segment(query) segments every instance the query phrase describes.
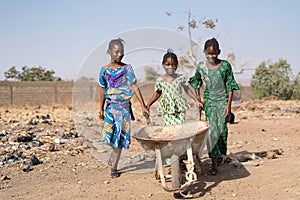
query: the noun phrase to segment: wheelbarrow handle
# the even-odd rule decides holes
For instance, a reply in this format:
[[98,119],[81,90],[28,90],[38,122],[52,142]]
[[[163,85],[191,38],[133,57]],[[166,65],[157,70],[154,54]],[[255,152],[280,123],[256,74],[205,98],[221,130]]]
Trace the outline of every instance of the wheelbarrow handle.
[[199,114],[199,121],[201,121],[202,109],[202,107],[200,107],[198,108]]
[[200,114],[202,111],[202,107],[199,107],[198,109]]
[[150,125],[151,124],[150,115],[147,113],[145,113],[145,116],[147,125]]

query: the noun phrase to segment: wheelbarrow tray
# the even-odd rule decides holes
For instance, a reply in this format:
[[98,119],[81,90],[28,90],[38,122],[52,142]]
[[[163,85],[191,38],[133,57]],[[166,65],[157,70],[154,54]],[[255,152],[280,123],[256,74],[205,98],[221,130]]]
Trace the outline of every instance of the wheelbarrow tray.
[[187,122],[183,124],[179,125],[155,126],[147,126],[143,128],[133,136],[137,141],[141,143],[142,147],[147,150],[154,150],[159,147],[162,151],[163,156],[170,156],[174,154],[179,154],[186,151],[189,145],[192,143],[193,152],[199,152],[205,137],[209,129],[209,124],[205,121],[194,121],[192,122]]

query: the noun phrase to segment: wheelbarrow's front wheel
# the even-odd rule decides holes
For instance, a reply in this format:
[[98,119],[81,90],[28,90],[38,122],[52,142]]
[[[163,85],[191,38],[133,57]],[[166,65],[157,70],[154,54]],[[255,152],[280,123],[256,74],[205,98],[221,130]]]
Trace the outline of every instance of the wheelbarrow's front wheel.
[[180,164],[180,161],[179,156],[176,155],[172,155],[171,158],[171,171],[172,183],[172,187],[175,188],[179,188],[181,187],[182,179]]
[[[181,168],[179,156],[175,155],[172,155],[171,160],[171,168],[172,186],[174,188],[180,188],[182,183],[182,179]],[[173,194],[174,198],[181,198],[183,197],[180,192],[176,192]]]

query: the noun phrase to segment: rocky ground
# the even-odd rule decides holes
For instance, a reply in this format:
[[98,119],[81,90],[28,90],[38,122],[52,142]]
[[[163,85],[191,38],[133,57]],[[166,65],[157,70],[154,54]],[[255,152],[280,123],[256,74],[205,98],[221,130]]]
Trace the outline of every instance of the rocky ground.
[[[98,156],[97,149],[92,148],[96,141],[88,139],[98,137],[97,132],[83,134],[75,128],[73,108],[66,106],[24,106],[20,107],[0,108],[0,199],[156,199],[173,199],[173,193],[165,191],[158,180],[154,178],[153,168],[146,170],[126,170],[118,179],[111,179],[109,175],[110,170]],[[300,160],[300,123],[300,101],[283,101],[267,99],[260,101],[234,102],[233,109],[235,116],[235,124],[229,124],[228,153],[228,158],[224,164],[220,166],[218,176],[199,175],[197,183],[189,189],[194,199],[300,199]],[[133,139],[130,151],[134,155],[146,155],[136,162],[153,161],[143,149],[137,141]],[[145,126],[145,121],[135,109],[137,119],[132,125],[135,132],[139,128]],[[88,127],[93,127],[93,119],[86,117],[81,121]],[[208,170],[210,162],[205,155],[202,159],[204,166]],[[152,124],[160,119],[153,110]],[[193,118],[195,112],[188,112],[189,119]],[[138,157],[134,156],[126,158],[135,159]]]

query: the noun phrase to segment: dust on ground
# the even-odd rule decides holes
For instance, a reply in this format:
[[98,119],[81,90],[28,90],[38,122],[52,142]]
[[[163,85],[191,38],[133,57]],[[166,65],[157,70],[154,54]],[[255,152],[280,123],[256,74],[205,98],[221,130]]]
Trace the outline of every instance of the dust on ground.
[[[110,179],[110,169],[92,155],[92,144],[80,136],[74,127],[72,108],[65,106],[41,106],[34,107],[0,108],[0,199],[155,199],[173,199],[173,193],[164,191],[159,181],[155,179],[153,170],[141,173],[128,172],[122,173],[118,179]],[[229,124],[228,155],[235,160],[231,160],[221,165],[217,176],[202,175],[198,177],[199,181],[193,189],[195,199],[300,199],[300,143],[300,126],[299,121],[300,101],[257,100],[232,103],[233,111],[235,115],[235,124]],[[136,109],[136,120],[133,124],[134,127],[144,124],[145,120]],[[138,152],[143,150],[139,143],[133,139],[130,151]],[[203,157],[202,161],[207,171],[210,163],[208,157]],[[196,113],[190,112],[187,117],[192,117]],[[39,162],[32,163],[35,155]],[[153,120],[158,117],[153,110]],[[242,162],[232,162],[237,160]]]

